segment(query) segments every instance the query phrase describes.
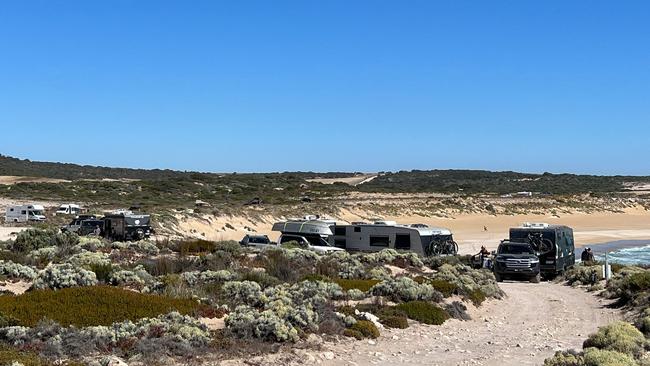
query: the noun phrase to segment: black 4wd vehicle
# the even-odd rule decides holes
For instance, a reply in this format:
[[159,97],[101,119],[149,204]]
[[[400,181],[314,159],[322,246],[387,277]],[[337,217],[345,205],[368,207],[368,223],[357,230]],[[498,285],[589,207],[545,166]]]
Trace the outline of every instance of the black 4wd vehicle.
[[540,269],[540,263],[535,251],[530,244],[518,242],[502,241],[497,250],[494,265],[494,274],[497,281],[500,282],[508,278],[525,278],[535,283],[539,282],[541,278]]
[[[526,223],[522,227],[510,229],[509,239],[501,243],[496,254],[494,269],[495,277],[501,281],[505,277],[526,277],[534,281],[538,281],[540,276],[546,278],[552,278],[561,273],[575,264],[575,248],[573,231],[570,227],[559,225],[552,225],[540,223]],[[518,248],[512,245],[519,245]]]

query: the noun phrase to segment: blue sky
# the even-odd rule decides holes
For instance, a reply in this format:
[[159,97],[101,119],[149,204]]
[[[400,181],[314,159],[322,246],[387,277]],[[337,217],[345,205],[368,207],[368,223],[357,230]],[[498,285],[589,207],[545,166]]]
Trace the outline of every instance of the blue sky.
[[0,8],[0,153],[24,158],[99,165],[228,172],[304,170],[321,171],[369,171],[447,168],[650,175],[650,3],[643,1],[337,1],[72,1],[23,1],[1,2]]

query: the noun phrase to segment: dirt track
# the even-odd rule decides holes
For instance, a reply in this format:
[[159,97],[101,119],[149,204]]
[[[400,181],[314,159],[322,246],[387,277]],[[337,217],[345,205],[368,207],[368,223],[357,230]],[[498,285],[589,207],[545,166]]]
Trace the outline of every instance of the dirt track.
[[574,348],[579,350],[585,338],[599,327],[619,318],[619,312],[603,307],[608,303],[583,290],[552,283],[512,283],[501,284],[508,297],[501,301],[492,301],[477,309],[470,310],[473,320],[465,322],[452,320],[438,327],[415,324],[404,330],[383,330],[380,338],[375,341],[351,341],[346,338],[335,344],[325,343],[317,350],[296,350],[291,354],[277,354],[253,359],[227,362],[226,364],[283,365],[319,364],[324,365],[485,365],[505,366],[512,365],[542,365],[544,359],[553,355],[556,350]]

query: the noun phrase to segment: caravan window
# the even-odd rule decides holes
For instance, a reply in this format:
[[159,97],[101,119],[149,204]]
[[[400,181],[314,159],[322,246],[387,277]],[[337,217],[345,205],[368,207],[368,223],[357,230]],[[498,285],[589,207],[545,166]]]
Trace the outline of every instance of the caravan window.
[[410,234],[396,234],[395,246],[395,250],[396,249],[410,250],[411,246],[410,238]]
[[354,228],[354,232],[361,232],[361,227],[357,226],[355,227]]
[[390,240],[388,236],[370,236],[370,246],[388,247],[390,242]]
[[346,234],[346,227],[344,226],[335,226],[334,233],[334,235],[339,236],[345,236]]
[[26,210],[22,210],[21,213],[22,215],[26,215],[27,213],[27,211]]

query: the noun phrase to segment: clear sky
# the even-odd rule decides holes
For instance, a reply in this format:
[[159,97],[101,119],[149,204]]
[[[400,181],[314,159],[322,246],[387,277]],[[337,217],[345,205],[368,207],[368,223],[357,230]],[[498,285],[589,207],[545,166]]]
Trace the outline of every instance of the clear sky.
[[263,1],[25,0],[0,2],[0,153],[24,158],[100,165],[227,172],[304,170],[321,171],[367,171],[447,168],[650,175],[650,1],[459,1],[367,1],[339,0]]

